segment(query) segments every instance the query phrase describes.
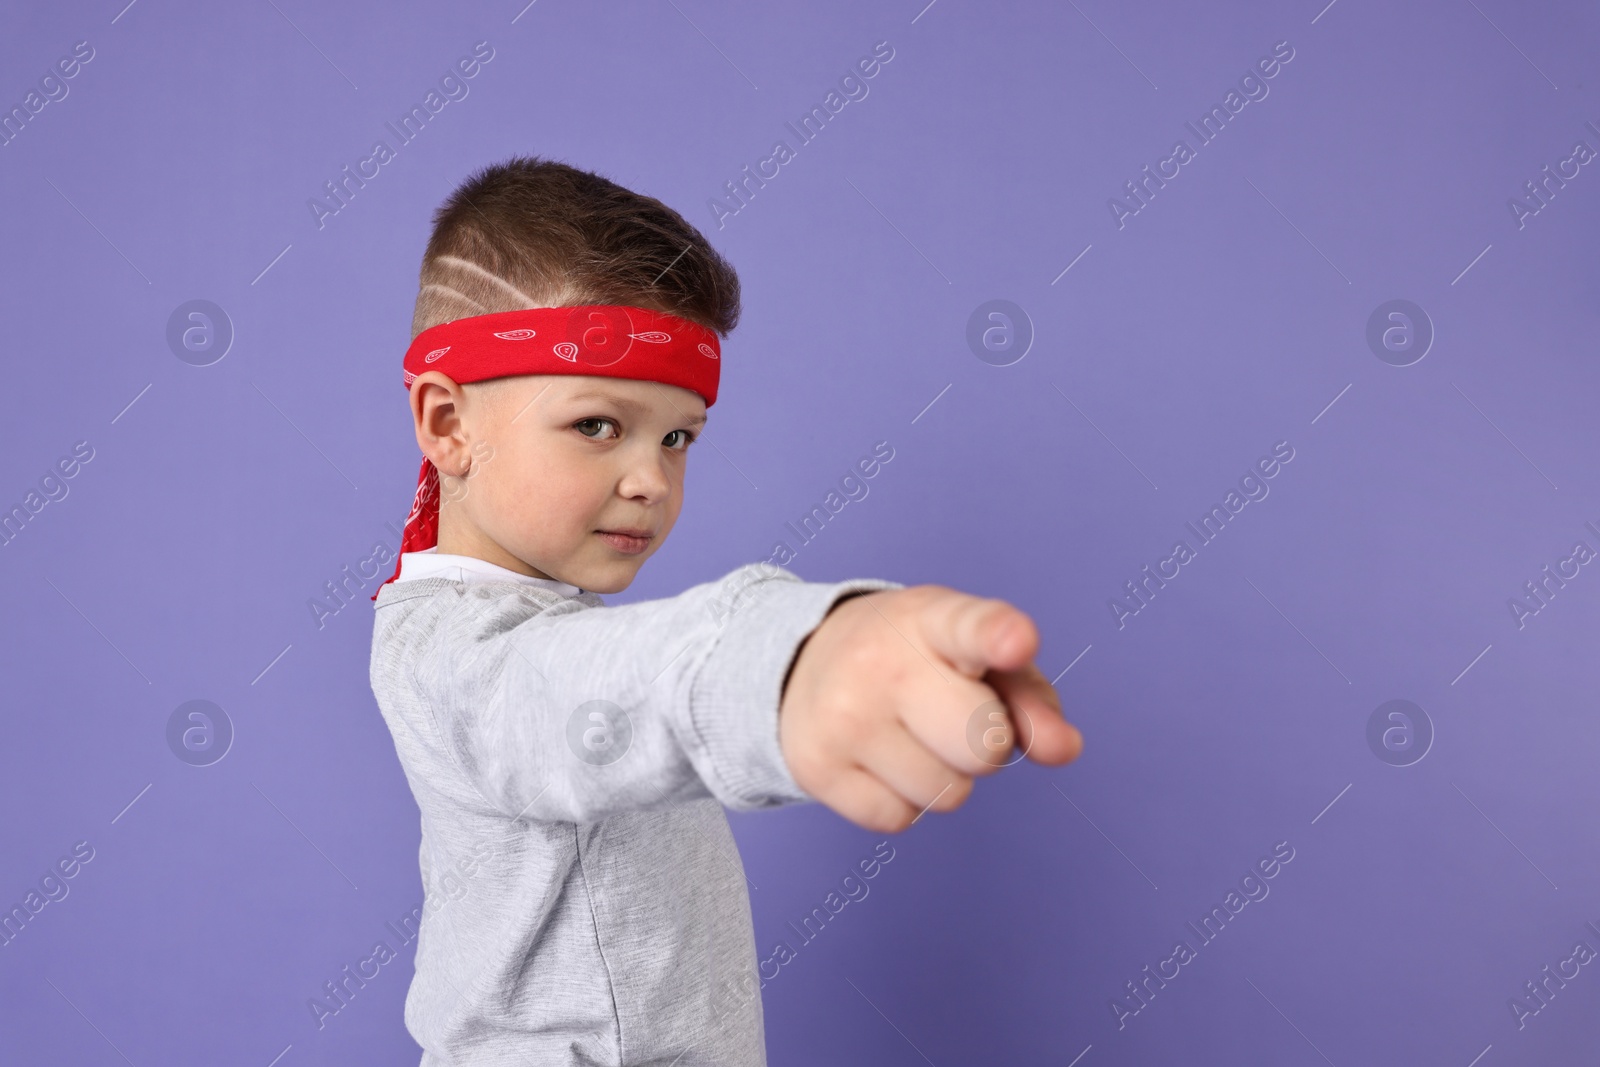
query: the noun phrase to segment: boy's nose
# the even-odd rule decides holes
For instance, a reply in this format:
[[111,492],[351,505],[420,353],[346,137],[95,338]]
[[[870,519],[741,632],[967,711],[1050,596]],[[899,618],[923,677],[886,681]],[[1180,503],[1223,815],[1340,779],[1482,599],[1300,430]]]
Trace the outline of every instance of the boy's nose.
[[633,456],[624,460],[625,465],[619,484],[619,494],[631,498],[638,497],[654,501],[662,499],[671,491],[673,482],[664,462],[659,456]]

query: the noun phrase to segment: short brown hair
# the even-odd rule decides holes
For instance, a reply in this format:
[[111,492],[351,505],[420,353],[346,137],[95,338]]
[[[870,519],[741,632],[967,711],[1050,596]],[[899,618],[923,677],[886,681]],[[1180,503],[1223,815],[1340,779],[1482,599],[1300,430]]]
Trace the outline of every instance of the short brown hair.
[[679,315],[726,336],[736,326],[740,311],[740,285],[734,269],[689,222],[660,201],[631,191],[593,173],[533,156],[518,156],[479,169],[460,184],[434,214],[433,230],[423,257],[411,337],[432,326],[469,316],[534,307],[562,307],[589,304],[626,304]]

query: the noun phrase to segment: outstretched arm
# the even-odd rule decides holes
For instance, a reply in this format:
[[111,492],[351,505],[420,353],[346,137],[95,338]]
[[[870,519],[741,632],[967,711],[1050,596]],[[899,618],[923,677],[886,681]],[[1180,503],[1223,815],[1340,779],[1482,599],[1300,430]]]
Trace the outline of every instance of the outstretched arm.
[[506,816],[590,823],[622,811],[664,807],[709,795],[733,810],[749,810],[810,799],[788,770],[778,739],[778,709],[784,683],[801,645],[843,595],[904,587],[878,578],[814,584],[771,564],[751,564],[672,597],[594,609],[570,601],[514,623],[498,622],[505,606],[481,598],[451,616],[467,632],[450,635],[449,644],[479,659],[466,673],[458,656],[448,669],[483,679],[480,689],[434,711],[444,742],[485,800]]

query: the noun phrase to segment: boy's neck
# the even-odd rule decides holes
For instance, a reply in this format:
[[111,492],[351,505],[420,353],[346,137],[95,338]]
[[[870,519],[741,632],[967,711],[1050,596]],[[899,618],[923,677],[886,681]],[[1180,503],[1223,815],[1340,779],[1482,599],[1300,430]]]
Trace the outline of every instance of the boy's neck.
[[445,510],[441,512],[436,552],[440,554],[460,555],[482,560],[526,576],[553,580],[551,576],[531,566],[505,549],[475,527],[455,521],[456,517]]

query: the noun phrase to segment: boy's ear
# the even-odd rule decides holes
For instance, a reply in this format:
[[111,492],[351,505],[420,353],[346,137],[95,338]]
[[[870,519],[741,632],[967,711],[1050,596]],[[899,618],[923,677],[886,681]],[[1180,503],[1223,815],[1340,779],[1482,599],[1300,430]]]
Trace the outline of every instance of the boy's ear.
[[461,416],[464,406],[465,394],[462,386],[439,371],[426,371],[413,381],[409,396],[416,439],[420,450],[429,458],[441,474],[461,476],[470,464],[469,453],[470,445]]

